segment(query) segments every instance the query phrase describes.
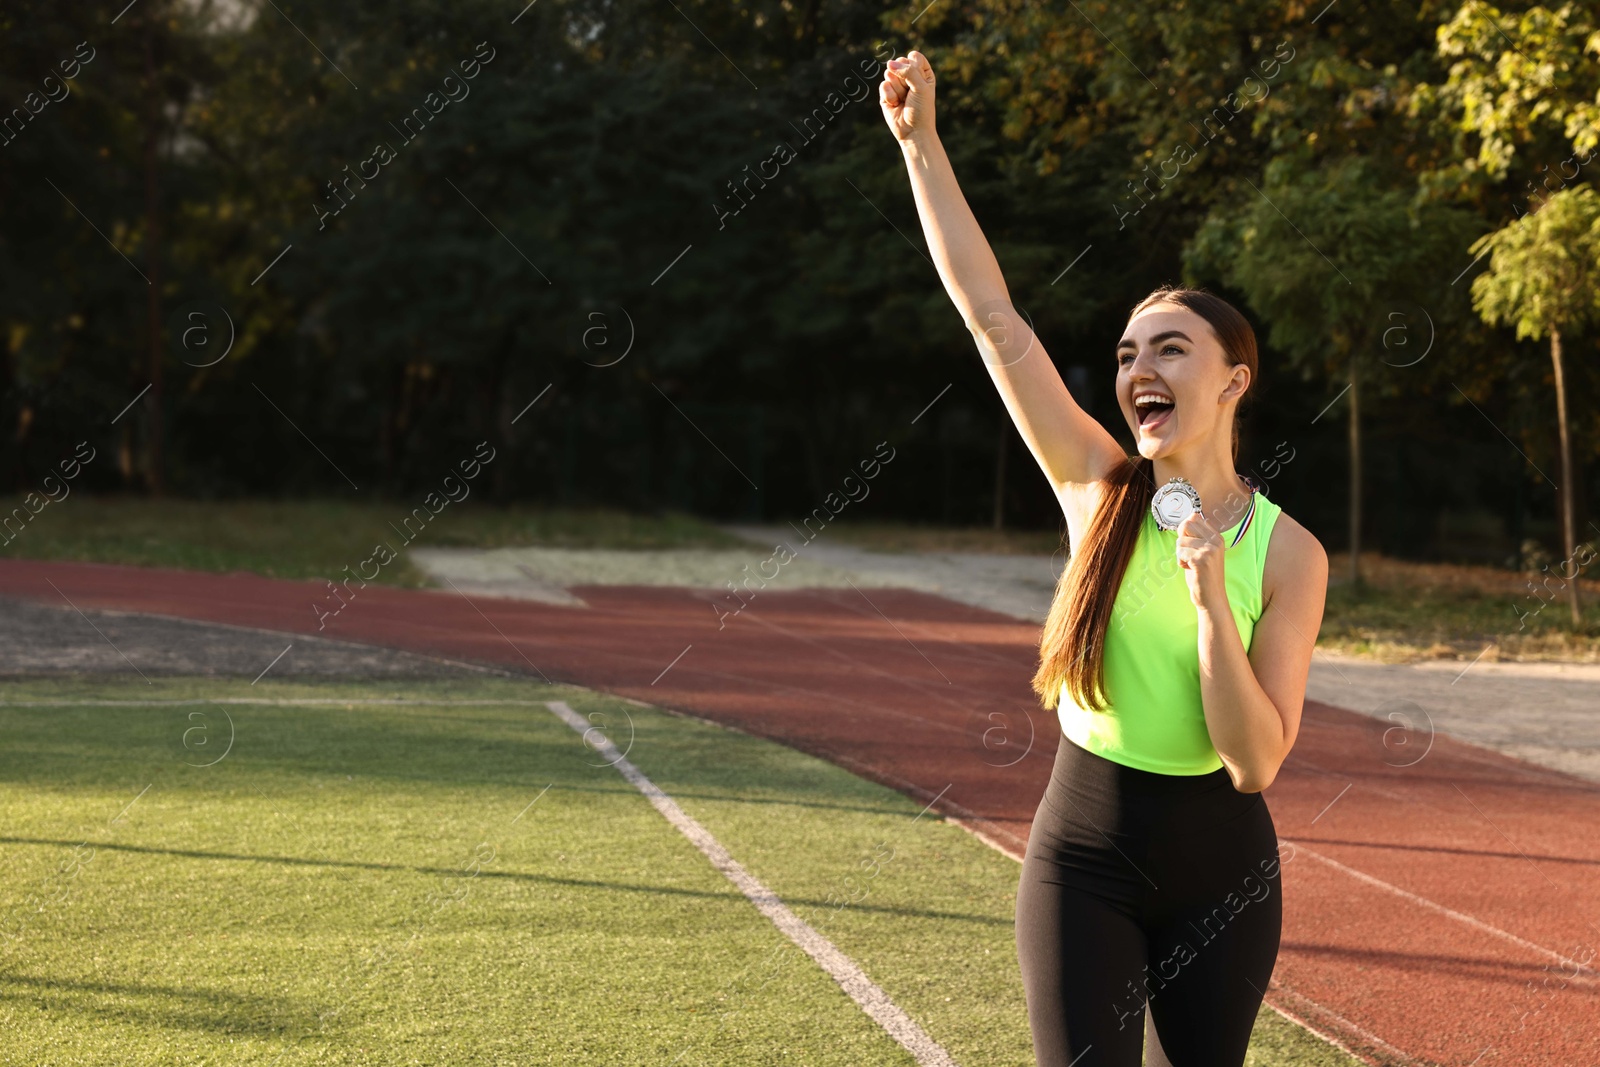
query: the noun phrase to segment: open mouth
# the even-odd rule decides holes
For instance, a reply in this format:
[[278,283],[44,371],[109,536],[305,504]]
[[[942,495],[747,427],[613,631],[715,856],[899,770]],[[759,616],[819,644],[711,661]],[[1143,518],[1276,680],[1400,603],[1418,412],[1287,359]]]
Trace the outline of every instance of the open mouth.
[[1139,427],[1149,429],[1153,428],[1167,419],[1174,408],[1174,402],[1169,398],[1153,394],[1145,394],[1134,398]]

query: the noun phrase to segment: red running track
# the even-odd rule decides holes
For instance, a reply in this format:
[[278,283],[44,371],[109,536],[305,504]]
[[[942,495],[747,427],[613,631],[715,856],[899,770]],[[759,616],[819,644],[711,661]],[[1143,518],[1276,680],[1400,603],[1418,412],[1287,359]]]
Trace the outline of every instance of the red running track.
[[[667,587],[575,587],[589,608],[368,586],[320,631],[313,603],[328,605],[326,584],[105,565],[0,561],[0,595],[311,634],[505,666],[700,715],[816,754],[934,805],[1016,858],[1049,775],[1059,733],[1029,689],[1039,627],[925,594],[901,589],[761,591],[721,626],[710,593]],[[1266,795],[1284,848],[1285,928],[1268,1003],[1375,1064],[1598,1067],[1600,1056],[1600,785],[1441,736],[1399,735],[1391,723],[1309,701],[1295,749]]]

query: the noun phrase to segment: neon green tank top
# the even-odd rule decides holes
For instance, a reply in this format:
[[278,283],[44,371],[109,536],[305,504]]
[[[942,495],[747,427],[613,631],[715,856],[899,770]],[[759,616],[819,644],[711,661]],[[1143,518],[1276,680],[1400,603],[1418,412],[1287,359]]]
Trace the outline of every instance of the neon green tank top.
[[[1107,711],[1095,712],[1078,706],[1063,683],[1057,710],[1064,738],[1106,758],[1142,770],[1175,775],[1201,775],[1224,766],[1211,741],[1203,711],[1199,676],[1198,613],[1190,599],[1185,573],[1175,559],[1177,531],[1162,531],[1147,511],[1113,608],[1105,640],[1104,668]],[[1232,614],[1247,653],[1251,646],[1254,624],[1262,609],[1262,572],[1270,536],[1281,509],[1260,492],[1254,493],[1254,509],[1224,534],[1226,588]]]

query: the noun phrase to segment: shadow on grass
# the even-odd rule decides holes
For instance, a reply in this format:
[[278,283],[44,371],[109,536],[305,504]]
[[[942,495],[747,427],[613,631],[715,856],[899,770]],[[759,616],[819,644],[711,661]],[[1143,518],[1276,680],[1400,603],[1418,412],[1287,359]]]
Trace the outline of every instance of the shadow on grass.
[[[282,997],[270,997],[213,989],[188,989],[161,985],[88,982],[0,973],[0,1000],[25,1001],[45,1012],[65,1016],[91,1015],[112,1022],[217,1034],[266,1038],[286,1038],[314,1033],[320,1028],[317,1013]],[[98,1003],[97,997],[118,998],[114,1003]],[[147,1005],[137,1002],[148,999],[155,1001]]]
[[[451,877],[464,877],[460,867],[446,867],[215,852],[130,845],[90,841],[80,842],[58,839],[0,836],[0,843],[72,848],[81,844],[96,850],[191,859],[394,872]],[[731,885],[724,891],[705,891],[636,883],[609,882],[521,872],[480,870],[472,877],[545,885],[554,885],[666,896],[725,900],[738,898],[742,895]],[[922,909],[912,909],[853,904],[854,910],[906,917],[930,918],[1008,927],[1011,921],[991,917]],[[791,906],[829,907],[832,902],[786,896],[785,902]]]

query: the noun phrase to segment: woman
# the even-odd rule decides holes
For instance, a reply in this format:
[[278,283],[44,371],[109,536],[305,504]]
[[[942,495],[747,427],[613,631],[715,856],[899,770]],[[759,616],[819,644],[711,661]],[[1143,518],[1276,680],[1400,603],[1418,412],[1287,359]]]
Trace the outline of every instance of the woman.
[[1036,1058],[1042,1066],[1139,1067],[1146,1038],[1152,1063],[1194,1067],[1239,1067],[1279,951],[1282,909],[1276,832],[1261,791],[1271,783],[1297,736],[1309,665],[1324,606],[1328,560],[1318,540],[1236,473],[1236,412],[1258,369],[1254,335],[1245,319],[1223,300],[1197,290],[1159,289],[1135,307],[1116,350],[1118,403],[1138,446],[1135,458],[1074,402],[1044,348],[1012,307],[998,265],[962,195],[934,129],[934,75],[927,58],[915,51],[891,61],[879,90],[884,117],[902,147],[927,241],[944,285],[970,328],[1012,420],[1053,487],[1066,520],[1072,554],[1042,633],[1035,689],[1060,718],[1063,738],[1032,828],[1017,893],[1016,938]]

